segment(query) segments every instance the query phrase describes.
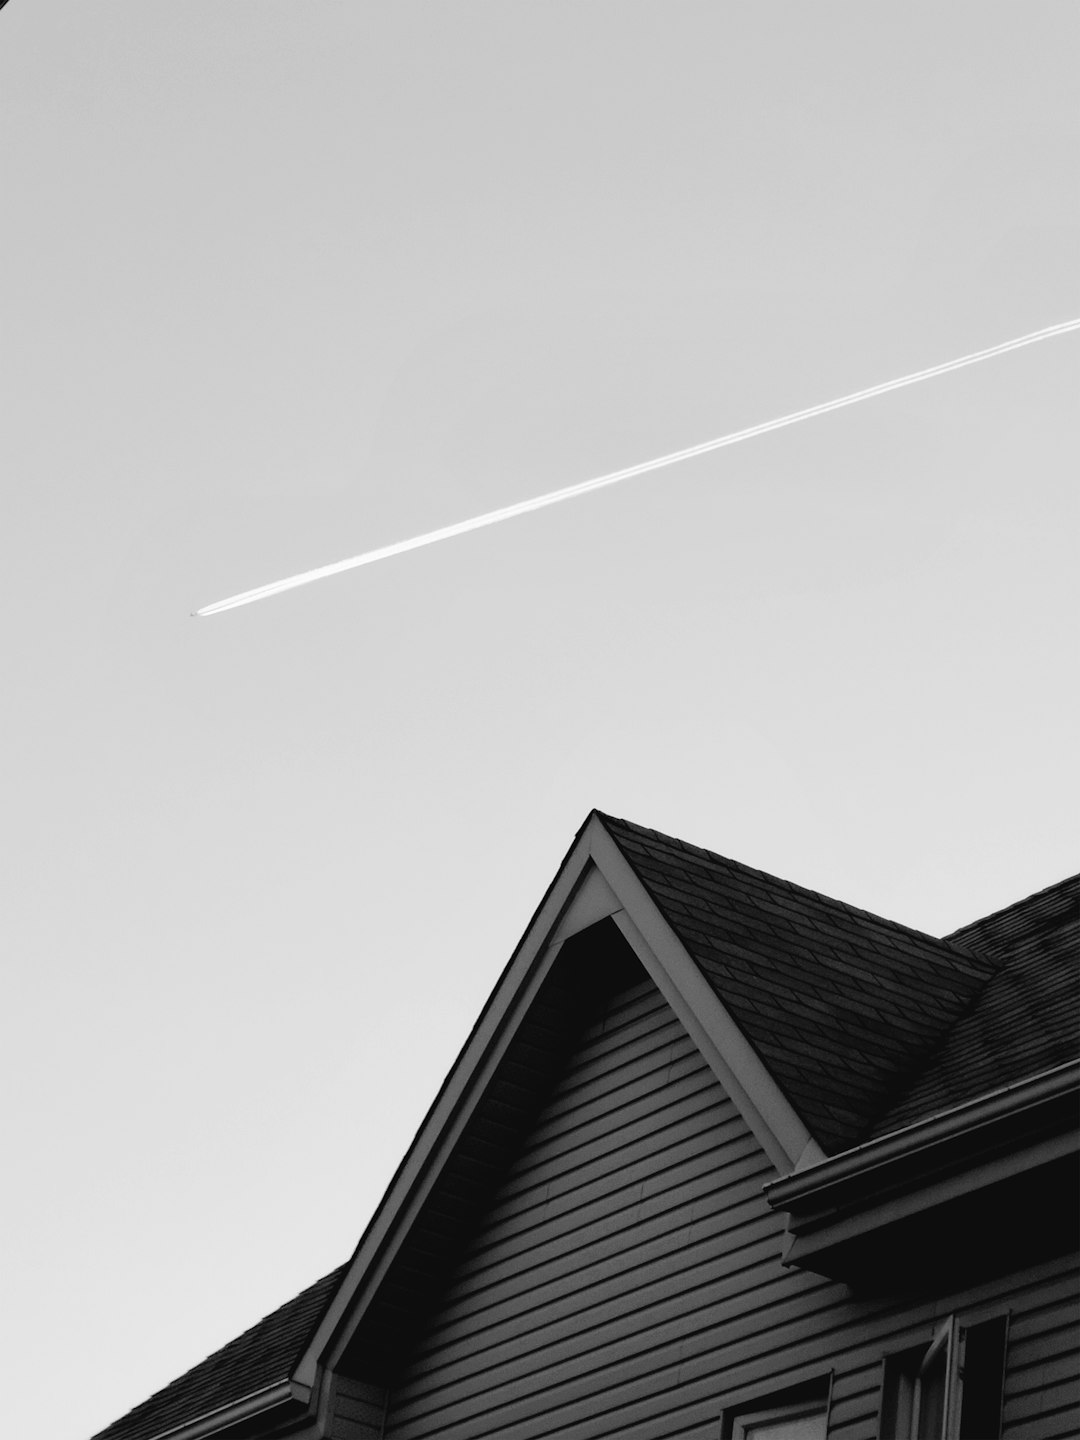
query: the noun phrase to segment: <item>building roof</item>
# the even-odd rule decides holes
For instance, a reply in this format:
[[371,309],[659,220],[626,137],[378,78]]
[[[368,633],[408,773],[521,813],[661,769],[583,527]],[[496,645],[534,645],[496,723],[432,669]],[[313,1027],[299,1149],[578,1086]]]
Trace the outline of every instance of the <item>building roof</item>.
[[883,1134],[1076,1058],[1080,993],[1080,876],[1074,876],[959,930],[946,938],[993,960],[998,969],[904,1093],[875,1123],[874,1134]]
[[866,1139],[874,1121],[923,1065],[994,974],[999,962],[952,941],[935,938],[697,847],[620,819],[603,815],[604,823],[654,900],[824,1151],[832,1155]]
[[[1076,1056],[1077,958],[1080,953],[1080,875],[939,939],[630,822],[594,812],[653,902],[824,1152],[833,1155]],[[290,1378],[350,1268],[333,1271],[104,1431],[94,1440],[153,1440]]]
[[335,1269],[98,1434],[93,1440],[149,1440],[192,1422],[213,1411],[235,1403],[289,1377],[297,1359],[348,1266],[343,1265]]

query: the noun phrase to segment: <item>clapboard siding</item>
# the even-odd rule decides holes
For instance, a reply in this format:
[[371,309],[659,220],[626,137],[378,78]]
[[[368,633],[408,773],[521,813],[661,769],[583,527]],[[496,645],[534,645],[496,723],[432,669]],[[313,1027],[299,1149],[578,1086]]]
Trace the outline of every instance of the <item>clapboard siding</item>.
[[596,1327],[588,1312],[606,1301],[623,1311],[626,1303],[609,1293],[634,1266],[642,1247],[649,1253],[658,1283],[667,1283],[665,1257],[685,1247],[671,1244],[672,1231],[686,1231],[693,1204],[715,1188],[703,1159],[715,1148],[718,1125],[743,1141],[730,1110],[718,1115],[712,1078],[654,988],[644,983],[620,995],[582,1040],[489,1211],[485,1225],[462,1261],[442,1308],[417,1354],[412,1384],[395,1388],[388,1433],[430,1433],[455,1420],[470,1425],[478,1409],[490,1410],[491,1391],[531,1377],[531,1385],[550,1388],[551,1356],[564,1350],[566,1335],[588,1334]]
[[[1004,1403],[1004,1436],[1009,1440],[1074,1440],[1080,1432],[1080,1337],[1077,1332],[1076,1276],[1063,1276],[1055,1293],[1042,1296],[1043,1302],[1011,1317]],[[1071,1289],[1066,1288],[1071,1277]]]
[[[475,1346],[463,1341],[435,1354],[436,1366],[429,1362],[427,1386],[422,1378],[426,1370],[421,1361],[415,1368],[417,1394],[443,1386],[443,1362],[455,1361],[456,1388],[466,1394],[471,1376],[490,1386],[490,1369],[514,1360],[516,1373],[541,1372],[573,1351],[573,1341],[567,1338],[570,1328],[618,1326],[621,1344],[628,1345],[635,1334],[650,1332],[646,1339],[651,1344],[665,1317],[681,1318],[695,1290],[702,1293],[735,1275],[739,1267],[754,1271],[776,1251],[770,1237],[743,1254],[693,1261],[677,1269],[656,1262],[642,1269],[636,1288],[658,1294],[668,1293],[666,1298],[628,1311],[627,1281],[619,1275],[596,1289],[600,1298],[592,1304],[574,1296],[574,1303],[554,1303],[542,1309],[543,1321],[526,1313],[505,1324],[490,1327]],[[594,1289],[593,1277],[589,1277],[589,1293]]]
[[875,1422],[879,1410],[883,1368],[883,1359],[876,1357],[869,1362],[847,1369],[833,1380],[829,1418],[829,1434],[832,1440],[848,1440],[849,1436],[865,1433],[868,1420]]
[[[581,1208],[538,1222],[534,1236],[527,1231],[508,1237],[504,1246],[486,1252],[490,1263],[484,1270],[470,1266],[463,1274],[456,1308],[465,1308],[467,1298],[480,1291],[493,1303],[500,1293],[576,1271],[582,1265],[599,1261],[654,1240],[662,1246],[685,1243],[676,1230],[688,1200],[701,1206],[693,1221],[698,1228],[728,1223],[728,1209],[746,1196],[727,1194],[763,1174],[761,1153],[739,1154],[741,1147],[717,1145],[715,1154],[726,1160],[725,1149],[731,1150],[729,1169],[735,1178],[718,1193],[716,1172],[696,1176],[688,1163],[674,1168],[675,1173],[665,1170],[651,1189],[642,1181],[627,1179],[625,1189],[583,1201]],[[708,1141],[708,1129],[701,1125],[692,1139],[699,1144]]]
[[[907,1306],[893,1302],[880,1317],[860,1316],[861,1339],[834,1352],[835,1373],[829,1431],[830,1440],[871,1440],[877,1434],[882,1356],[925,1342],[935,1324],[946,1314],[971,1312],[974,1318],[1009,1311],[1010,1326],[1006,1365],[1006,1399],[1002,1431],[1007,1440],[1036,1440],[1039,1435],[1073,1437],[1080,1433],[1080,1413],[1059,1385],[1058,1368],[1074,1376],[1080,1363],[1080,1317],[1076,1308],[1080,1277],[1076,1256],[1067,1261],[1043,1266],[1025,1273]],[[1023,1408],[1029,1382],[1040,1392],[1039,1414],[1052,1408],[1058,1418],[1044,1431],[1042,1418],[1031,1428],[1035,1407]],[[1047,1330],[1047,1318],[1057,1316],[1057,1324]]]
[[[603,1410],[625,1411],[628,1382],[664,1393],[676,1385],[690,1316],[705,1326],[719,1305],[757,1304],[754,1275],[777,1255],[783,1223],[761,1204],[761,1185],[773,1174],[768,1161],[657,991],[646,983],[622,994],[583,1039],[502,1188],[392,1399],[387,1435],[509,1433],[509,1427],[535,1424],[538,1413],[588,1411],[571,1422],[603,1423]],[[707,1411],[687,1416],[689,1427],[709,1422]]]
[[901,1304],[895,1297],[857,1298],[843,1284],[781,1266],[784,1218],[768,1209],[761,1188],[775,1173],[754,1137],[657,991],[645,982],[614,996],[599,1020],[585,1033],[460,1259],[390,1392],[386,1439],[612,1440],[718,1439],[723,1408],[766,1397],[792,1384],[832,1376],[829,1440],[872,1440],[877,1431],[883,1356],[926,1341],[943,1314],[1009,1309],[1011,1325],[1005,1400],[1006,1440],[1063,1440],[1080,1432],[1069,1383],[1077,1368],[1076,1268],[1055,1264],[956,1293]]

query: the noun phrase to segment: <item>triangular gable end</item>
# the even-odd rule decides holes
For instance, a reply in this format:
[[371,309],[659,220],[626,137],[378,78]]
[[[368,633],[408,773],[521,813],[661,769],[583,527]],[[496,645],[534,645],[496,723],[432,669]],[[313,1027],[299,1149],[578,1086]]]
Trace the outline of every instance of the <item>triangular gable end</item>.
[[334,1371],[441,1183],[438,1209],[469,1204],[469,1167],[476,1169],[478,1118],[486,1105],[488,1131],[497,1136],[504,1112],[513,1121],[513,1086],[496,1080],[512,1046],[529,1050],[529,1027],[551,1023],[553,971],[562,949],[578,934],[607,920],[614,925],[673,1011],[781,1176],[824,1158],[822,1151],[642,884],[597,812],[593,812],[579,833],[492,994],[359,1245],[341,1284],[294,1372],[295,1382],[313,1388],[321,1367]]

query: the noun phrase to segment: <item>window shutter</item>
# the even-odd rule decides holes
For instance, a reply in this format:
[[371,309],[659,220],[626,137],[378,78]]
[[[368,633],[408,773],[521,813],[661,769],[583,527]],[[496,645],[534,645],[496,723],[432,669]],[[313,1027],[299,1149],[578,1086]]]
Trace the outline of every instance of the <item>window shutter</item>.
[[963,1349],[960,1365],[961,1395],[959,1440],[1000,1440],[1002,1404],[1008,1317],[1004,1315],[967,1328],[963,1335]]

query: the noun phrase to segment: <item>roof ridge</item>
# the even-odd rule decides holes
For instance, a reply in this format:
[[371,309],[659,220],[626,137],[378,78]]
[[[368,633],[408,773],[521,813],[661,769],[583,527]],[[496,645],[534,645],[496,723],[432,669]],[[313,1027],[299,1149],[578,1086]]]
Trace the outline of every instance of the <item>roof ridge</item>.
[[1018,914],[1026,908],[1044,900],[1056,892],[1067,892],[1068,887],[1080,884],[1080,872],[1064,877],[1058,881],[983,916],[978,917],[955,929],[942,938],[952,944],[955,937],[991,924],[1010,914]]
[[939,936],[869,910],[794,881],[655,829],[626,819],[608,814],[597,809],[593,812],[604,822],[623,826],[631,831],[651,836],[683,850],[695,853],[728,866],[734,870],[753,875],[824,903],[847,913],[910,936],[939,945],[945,945],[969,957],[968,947],[946,936]]

